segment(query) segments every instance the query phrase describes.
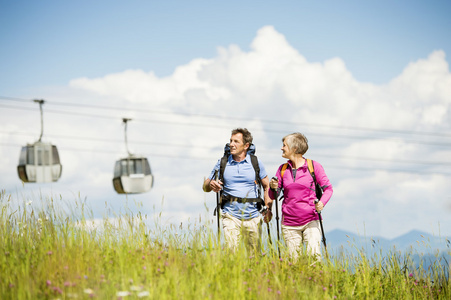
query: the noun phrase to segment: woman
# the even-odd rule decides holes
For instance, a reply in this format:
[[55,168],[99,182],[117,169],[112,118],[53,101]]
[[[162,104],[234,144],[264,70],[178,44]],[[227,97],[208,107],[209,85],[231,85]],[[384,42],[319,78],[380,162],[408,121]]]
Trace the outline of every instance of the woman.
[[306,137],[300,133],[293,133],[283,137],[282,157],[288,159],[286,170],[282,172],[284,164],[279,167],[276,173],[277,180],[272,179],[270,183],[270,188],[269,195],[271,199],[276,199],[276,194],[275,189],[279,191],[283,188],[284,197],[282,208],[282,233],[290,255],[293,259],[297,259],[302,243],[306,244],[308,253],[316,256],[319,260],[321,256],[321,231],[319,223],[319,216],[317,212],[320,212],[328,202],[332,195],[333,189],[326,175],[322,166],[317,162],[313,160],[314,171],[317,181],[323,190],[323,195],[315,205],[316,196],[314,180],[309,172],[307,161],[303,156],[308,151],[308,142]]

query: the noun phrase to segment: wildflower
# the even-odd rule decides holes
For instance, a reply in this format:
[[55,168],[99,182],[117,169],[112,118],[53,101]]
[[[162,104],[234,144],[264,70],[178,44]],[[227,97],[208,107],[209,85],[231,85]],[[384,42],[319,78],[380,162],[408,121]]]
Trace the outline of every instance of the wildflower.
[[88,279],[88,276],[86,275],[84,275],[84,279]]
[[281,261],[279,262],[283,262],[283,258],[278,259]]
[[52,251],[48,251],[47,254],[48,255],[52,255],[54,253]]
[[247,285],[247,282],[245,281],[242,283],[245,285]]
[[130,287],[131,291],[141,291],[142,289],[142,287],[136,286],[132,286]]
[[144,254],[142,257],[143,261],[145,258]]
[[279,294],[280,296],[281,292],[280,289],[279,291],[278,289],[277,294]]
[[130,293],[129,291],[120,291],[116,293],[116,296],[119,297],[125,297],[131,294]]
[[11,288],[15,287],[14,286],[14,284],[10,283],[9,286]]
[[51,285],[51,281],[49,280],[46,281],[47,286],[50,286]]
[[32,204],[32,201],[29,201],[25,204],[28,206]]
[[249,293],[251,290],[250,286],[248,289]]
[[413,273],[409,273],[409,276],[410,278],[413,277]]
[[94,293],[94,291],[93,290],[88,288],[89,289],[84,289],[84,293],[89,294],[90,295]]
[[146,297],[150,296],[150,293],[147,291],[141,291],[143,292],[139,292],[137,295],[138,298]]
[[143,270],[146,270],[146,266],[143,266]]
[[71,283],[67,281],[65,282],[64,283],[65,288],[66,287],[71,286]]
[[326,291],[326,287],[323,287],[323,290]]
[[271,292],[273,290],[270,288],[268,288],[268,292]]

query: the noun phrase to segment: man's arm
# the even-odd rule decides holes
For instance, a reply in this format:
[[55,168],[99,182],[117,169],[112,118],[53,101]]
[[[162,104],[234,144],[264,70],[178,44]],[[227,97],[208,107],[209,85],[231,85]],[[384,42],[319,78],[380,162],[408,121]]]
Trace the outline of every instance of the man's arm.
[[267,175],[266,177],[261,180],[264,191],[264,198],[265,204],[271,211],[273,201],[269,196],[268,191],[269,193],[269,180]]
[[203,191],[206,192],[211,192],[212,188],[211,190],[210,181],[212,181],[208,178],[204,180],[203,187]]

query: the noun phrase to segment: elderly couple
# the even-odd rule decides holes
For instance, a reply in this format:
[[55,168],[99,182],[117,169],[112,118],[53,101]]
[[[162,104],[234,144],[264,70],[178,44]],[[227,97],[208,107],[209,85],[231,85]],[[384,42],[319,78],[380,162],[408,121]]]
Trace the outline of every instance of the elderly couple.
[[237,247],[241,236],[246,239],[246,244],[252,248],[259,250],[262,221],[269,222],[272,216],[271,210],[273,202],[277,197],[277,191],[283,189],[284,199],[282,206],[282,233],[291,258],[296,259],[303,243],[307,246],[308,253],[321,258],[321,232],[318,212],[322,210],[332,196],[333,190],[322,166],[318,162],[313,161],[316,178],[323,191],[321,199],[316,203],[315,186],[313,179],[308,169],[307,162],[304,156],[308,148],[308,141],[302,133],[293,133],[283,137],[282,156],[288,160],[288,167],[283,171],[283,164],[279,167],[274,178],[270,181],[263,164],[258,160],[259,174],[264,191],[264,204],[268,209],[260,215],[259,190],[256,183],[256,174],[248,151],[252,144],[253,138],[250,132],[243,127],[232,130],[230,141],[230,153],[221,178],[215,177],[220,168],[220,159],[216,164],[209,177],[204,181],[203,188],[205,192],[222,192],[221,201],[223,230],[227,247],[233,249]]

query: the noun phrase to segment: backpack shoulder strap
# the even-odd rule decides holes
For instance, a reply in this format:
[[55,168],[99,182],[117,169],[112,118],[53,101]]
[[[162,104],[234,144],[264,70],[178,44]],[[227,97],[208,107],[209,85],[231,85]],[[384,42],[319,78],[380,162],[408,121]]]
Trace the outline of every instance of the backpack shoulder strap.
[[288,166],[288,163],[285,163],[282,167],[280,174],[281,178],[283,179],[284,172],[285,172]]
[[310,159],[306,159],[307,161],[309,171],[315,182],[316,182],[316,177],[314,171],[313,161]]
[[260,174],[260,168],[258,163],[258,159],[256,155],[250,154],[251,162],[255,172],[255,180],[257,184],[259,184],[261,183]]
[[308,168],[311,175],[312,176],[315,188],[315,192],[317,199],[321,199],[323,193],[323,189],[322,188],[319,184],[316,179],[316,174],[315,176],[313,162],[311,159],[307,159]]
[[223,179],[224,171],[228,160],[228,156],[226,155],[224,155],[221,159],[219,169],[219,180],[223,182],[224,182]]

